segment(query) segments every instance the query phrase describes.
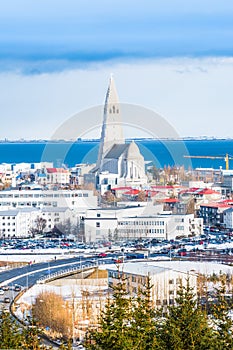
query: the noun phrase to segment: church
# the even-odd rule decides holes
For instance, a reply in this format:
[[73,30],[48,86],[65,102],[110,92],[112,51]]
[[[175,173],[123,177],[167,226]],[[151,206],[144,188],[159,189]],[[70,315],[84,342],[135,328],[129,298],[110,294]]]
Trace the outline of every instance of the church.
[[98,158],[95,170],[97,177],[97,188],[101,190],[101,194],[112,188],[127,186],[135,188],[141,188],[147,184],[147,177],[145,173],[145,163],[144,158],[135,142],[126,143],[123,134],[120,105],[113,77],[111,76],[107,92],[104,106],[103,121],[99,149]]

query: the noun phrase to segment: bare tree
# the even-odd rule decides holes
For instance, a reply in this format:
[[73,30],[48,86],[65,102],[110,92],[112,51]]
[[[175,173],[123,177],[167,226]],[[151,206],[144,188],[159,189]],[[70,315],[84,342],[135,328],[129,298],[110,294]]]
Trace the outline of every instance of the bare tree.
[[35,232],[42,234],[44,231],[44,230],[46,227],[47,220],[41,217],[37,216],[36,220],[35,221]]
[[69,339],[72,337],[72,332],[73,328],[72,321],[72,311],[69,307],[67,302],[65,302],[61,296],[53,292],[46,291],[39,294],[37,297],[32,309],[33,316],[40,326],[48,330],[53,333],[55,332],[62,335],[64,338]]

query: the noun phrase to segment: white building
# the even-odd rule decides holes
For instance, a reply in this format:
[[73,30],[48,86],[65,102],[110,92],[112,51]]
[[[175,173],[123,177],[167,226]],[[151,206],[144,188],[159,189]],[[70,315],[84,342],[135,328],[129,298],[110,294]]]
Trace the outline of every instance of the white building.
[[175,270],[171,268],[159,266],[154,262],[146,262],[131,262],[123,263],[120,267],[112,265],[108,266],[109,282],[111,286],[116,285],[119,281],[119,276],[123,276],[127,283],[126,289],[133,297],[137,294],[139,290],[143,290],[148,277],[150,278],[151,290],[151,298],[155,306],[161,306],[174,305],[178,290],[180,285],[186,286],[188,277],[189,279],[189,284],[195,295],[197,292],[197,275],[193,273],[187,273]]
[[97,197],[93,195],[93,191],[85,190],[38,190],[6,190],[0,191],[0,211],[3,210],[15,208],[32,207],[38,208],[49,207],[67,207],[75,210],[78,212],[84,212],[90,208],[95,208],[97,205]]
[[77,216],[75,212],[67,207],[51,207],[47,208],[43,208],[40,212],[38,216],[46,220],[46,226],[44,231],[50,231],[56,226],[57,228],[64,229],[68,234],[67,230],[73,226],[77,228],[79,224],[79,216]]
[[37,216],[39,211],[34,208],[26,208],[22,209],[8,210],[0,211],[0,237],[10,238],[11,237],[26,237],[31,236],[31,229],[34,227]]
[[84,220],[84,229],[86,241],[90,241],[109,240],[110,238],[114,240],[137,239],[155,239],[166,240],[174,239],[179,236],[200,235],[203,233],[203,219],[199,218],[194,218],[194,214],[179,215],[168,212],[164,212],[160,214],[156,213],[156,208],[158,209],[161,207],[154,207],[154,212],[147,213],[151,211],[145,206],[133,207],[106,209],[100,209],[87,211],[87,215]]
[[56,184],[60,185],[69,184],[70,182],[70,171],[66,169],[60,168],[47,168],[46,171],[46,183],[49,184]]
[[79,218],[74,211],[66,207],[55,207],[57,208],[50,207],[41,209],[35,208],[23,208],[7,210],[0,211],[0,237],[4,237],[8,238],[13,237],[27,237],[32,236],[33,230],[37,228],[37,224],[36,223],[38,219],[45,219],[45,227],[43,232],[51,231],[54,227],[60,228],[63,233],[69,234],[68,230],[72,227],[77,228],[79,224]]

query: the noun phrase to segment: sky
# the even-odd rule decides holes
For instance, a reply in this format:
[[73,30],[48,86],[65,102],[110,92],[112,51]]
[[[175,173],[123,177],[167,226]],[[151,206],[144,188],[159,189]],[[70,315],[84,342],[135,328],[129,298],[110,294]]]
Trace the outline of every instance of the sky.
[[[183,0],[120,0],[116,1],[96,0],[92,2],[85,0],[9,0],[0,4],[0,114],[1,118],[0,139],[49,139],[73,116],[83,111],[103,104],[110,76],[114,75],[120,101],[125,104],[137,105],[156,112],[164,118],[180,137],[232,137],[231,123],[233,112],[233,3],[229,0],[191,0],[187,1]],[[127,137],[146,136],[141,130],[126,129]],[[100,129],[96,128],[92,133],[87,132],[84,137],[100,137]],[[79,122],[85,126],[85,120],[81,118]],[[142,130],[146,120],[142,118]],[[100,112],[100,124],[103,117]]]

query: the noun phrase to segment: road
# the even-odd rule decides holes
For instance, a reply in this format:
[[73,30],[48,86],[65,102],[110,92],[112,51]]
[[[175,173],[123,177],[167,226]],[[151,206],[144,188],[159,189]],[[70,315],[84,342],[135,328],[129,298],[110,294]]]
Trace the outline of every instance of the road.
[[90,263],[94,264],[98,262],[99,265],[113,262],[113,259],[117,257],[117,254],[110,254],[103,258],[96,256],[89,257],[83,256],[78,256],[74,258],[68,258],[60,260],[55,260],[46,262],[42,262],[33,264],[29,264],[22,267],[6,270],[0,272],[0,285],[10,284],[8,285],[19,284],[23,288],[27,288],[31,286],[37,282],[40,278],[48,275],[48,274],[67,269],[72,267],[81,268],[88,266]]
[[[23,290],[35,284],[42,277],[58,271],[65,270],[72,267],[80,268],[81,269],[86,267],[92,263],[93,265],[97,265],[97,260],[99,265],[105,263],[111,263],[115,255],[110,257],[101,258],[97,256],[91,257],[78,256],[74,258],[69,258],[61,260],[55,260],[47,262],[33,264],[29,264],[23,267],[2,271],[0,273],[0,285],[8,285],[9,289],[0,295],[0,303],[1,309],[9,310],[10,302],[15,298],[19,291],[15,291],[15,285],[20,285]],[[59,348],[55,344],[48,339],[42,335],[43,340],[43,344],[47,346],[52,346],[52,348]],[[9,298],[9,302],[4,302],[4,300],[7,296]]]

